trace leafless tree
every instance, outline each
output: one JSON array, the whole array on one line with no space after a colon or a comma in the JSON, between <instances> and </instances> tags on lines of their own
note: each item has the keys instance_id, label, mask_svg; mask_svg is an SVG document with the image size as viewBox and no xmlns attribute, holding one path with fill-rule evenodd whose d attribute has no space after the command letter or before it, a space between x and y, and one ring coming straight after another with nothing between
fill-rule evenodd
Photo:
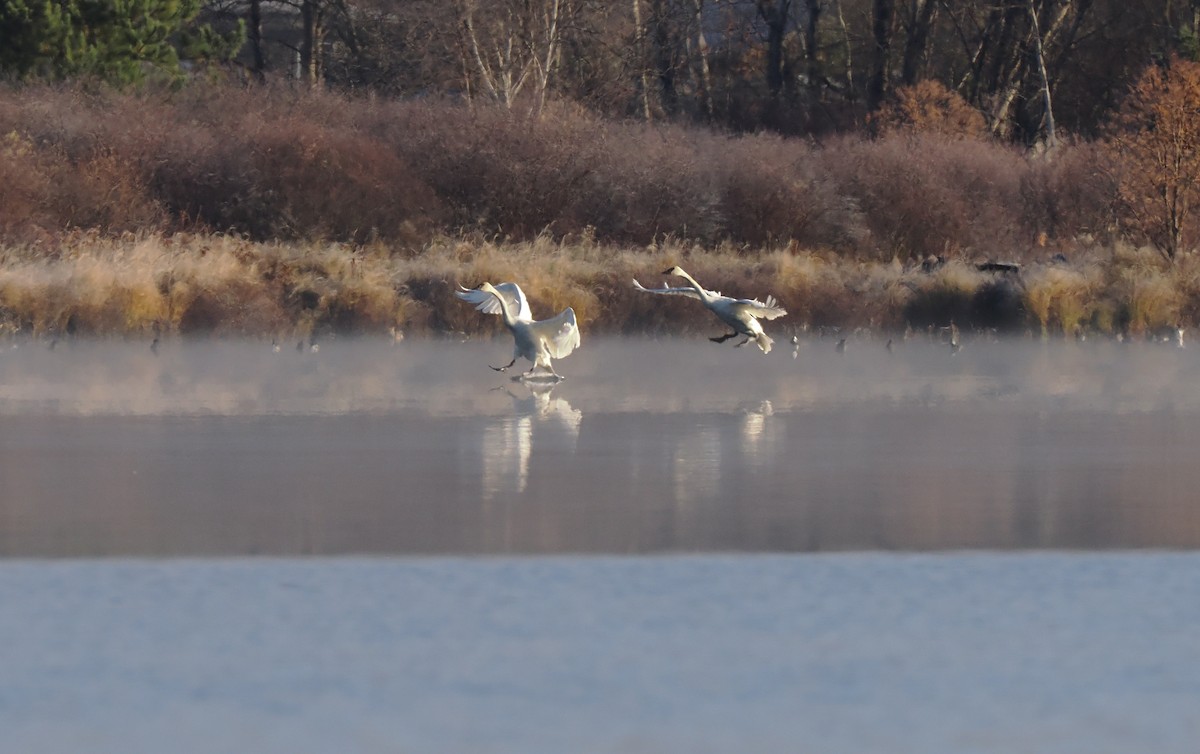
<instances>
[{"instance_id":1,"label":"leafless tree","mask_svg":"<svg viewBox=\"0 0 1200 754\"><path fill-rule=\"evenodd\" d=\"M499 0L484 3L479 0L460 0L459 9L469 66L480 92L507 107L512 107L527 88L531 91L535 110L543 109L560 62L565 32L574 24L580 5L572 0Z\"/></svg>"}]
</instances>

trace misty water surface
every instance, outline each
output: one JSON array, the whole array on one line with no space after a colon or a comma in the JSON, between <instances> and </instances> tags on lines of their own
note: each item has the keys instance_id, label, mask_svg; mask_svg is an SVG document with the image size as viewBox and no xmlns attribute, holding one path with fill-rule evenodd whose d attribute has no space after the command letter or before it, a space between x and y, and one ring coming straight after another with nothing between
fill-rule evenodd
<instances>
[{"instance_id":1,"label":"misty water surface","mask_svg":"<svg viewBox=\"0 0 1200 754\"><path fill-rule=\"evenodd\" d=\"M165 341L154 353L146 342L82 341L4 343L0 355L0 556L550 552L797 551L864 549L1196 547L1200 542L1200 350L1145 343L973 340L955 354L944 344L923 339L900 342L890 354L879 340L854 340L839 354L833 340L807 339L795 350L782 336L770 355L696 339L584 339L583 348L555 365L568 379L549 390L532 390L486 368L509 360L512 341L322 340L318 352L256 341Z\"/></svg>"}]
</instances>

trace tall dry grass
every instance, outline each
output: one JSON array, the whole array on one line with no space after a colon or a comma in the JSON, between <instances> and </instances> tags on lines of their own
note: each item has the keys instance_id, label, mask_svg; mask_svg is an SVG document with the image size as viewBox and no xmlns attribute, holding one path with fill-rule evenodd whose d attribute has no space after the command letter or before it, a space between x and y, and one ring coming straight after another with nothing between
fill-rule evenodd
<instances>
[{"instance_id":1,"label":"tall dry grass","mask_svg":"<svg viewBox=\"0 0 1200 754\"><path fill-rule=\"evenodd\" d=\"M230 236L197 234L106 236L79 233L49 250L40 244L0 248L0 332L37 335L234 334L286 337L341 333L385 332L392 328L416 334L495 333L503 328L498 318L484 317L454 297L456 287L511 280L522 284L537 317L547 317L570 305L587 331L610 333L709 333L717 324L691 300L648 296L632 288L633 278L650 287L668 281L661 272L678 263L706 286L736 297L777 297L790 315L767 326L781 333L833 327L896 331L957 325L965 332L986 329L1067 336L1090 332L1139 336L1176 324L1195 325L1200 314L1200 262L1191 259L1169 266L1153 250L1125 248L1093 253L1070 264L1051 262L1028 265L1018 275L983 272L957 259L936 268L852 259L793 248L748 252L744 247L727 245L712 249L672 238L647 247L605 245L588 236L561 242L546 234L529 241L507 242L481 236L438 236L418 253L397 253L385 245L258 243Z\"/></svg>"}]
</instances>

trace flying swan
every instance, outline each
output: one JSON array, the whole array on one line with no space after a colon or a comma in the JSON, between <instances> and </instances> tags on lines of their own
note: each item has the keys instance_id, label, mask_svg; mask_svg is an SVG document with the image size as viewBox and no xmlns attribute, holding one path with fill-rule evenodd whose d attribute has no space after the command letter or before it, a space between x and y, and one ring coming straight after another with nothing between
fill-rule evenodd
<instances>
[{"instance_id":1,"label":"flying swan","mask_svg":"<svg viewBox=\"0 0 1200 754\"><path fill-rule=\"evenodd\" d=\"M564 358L580 345L580 335L573 309L569 307L551 319L535 322L525 294L516 283L506 282L495 286L485 282L473 290L460 287L456 293L457 297L474 305L477 310L490 314L500 314L515 340L513 360L503 367L488 366L497 371L504 371L513 366L518 358L528 359L534 366L523 375L531 378L538 369L545 370L554 378L561 379L551 365L551 358Z\"/></svg>"},{"instance_id":2,"label":"flying swan","mask_svg":"<svg viewBox=\"0 0 1200 754\"><path fill-rule=\"evenodd\" d=\"M714 342L721 343L740 334L746 339L736 345L740 347L753 339L764 354L771 350L773 341L764 331L758 318L772 320L787 314L772 296L768 296L763 303L755 299L735 299L704 288L681 267L675 265L662 274L681 276L689 283L688 287L664 287L656 289L645 288L636 279L632 281L637 290L657 294L680 295L698 299L718 318L732 328L734 332L722 336L709 338Z\"/></svg>"}]
</instances>

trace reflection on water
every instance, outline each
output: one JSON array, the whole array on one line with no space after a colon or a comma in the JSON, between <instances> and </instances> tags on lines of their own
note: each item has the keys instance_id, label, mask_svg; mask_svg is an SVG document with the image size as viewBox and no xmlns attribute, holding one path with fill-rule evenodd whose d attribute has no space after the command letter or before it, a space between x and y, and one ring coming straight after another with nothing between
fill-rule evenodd
<instances>
[{"instance_id":1,"label":"reflection on water","mask_svg":"<svg viewBox=\"0 0 1200 754\"><path fill-rule=\"evenodd\" d=\"M768 426L768 419L774 410L770 400L763 400L755 408L748 408L743 411L741 431L742 437L742 444L748 456L752 458L757 457L760 451L769 452L770 435L764 431Z\"/></svg>"},{"instance_id":2,"label":"reflection on water","mask_svg":"<svg viewBox=\"0 0 1200 754\"><path fill-rule=\"evenodd\" d=\"M539 442L553 447L559 452L574 453L583 413L572 408L566 400L552 396L554 385L522 384L527 393L524 397L507 385L502 389L512 398L513 412L512 416L503 416L491 422L482 432L483 452L482 485L485 500L490 500L504 492L525 493L528 481L530 462L535 442L535 432Z\"/></svg>"},{"instance_id":3,"label":"reflection on water","mask_svg":"<svg viewBox=\"0 0 1200 754\"><path fill-rule=\"evenodd\" d=\"M495 374L485 366L492 343L325 341L319 352L274 349L257 342L164 342L155 354L145 343L67 342L52 350L34 343L0 353L0 555L417 552L638 552L672 550L787 550L1061 547L1195 547L1200 545L1200 463L1200 350L1110 343L968 342L955 354L936 343L857 343L839 351L831 340L804 340L795 358L711 347L705 340L592 340L572 358L565 383L536 389Z\"/></svg>"}]
</instances>

